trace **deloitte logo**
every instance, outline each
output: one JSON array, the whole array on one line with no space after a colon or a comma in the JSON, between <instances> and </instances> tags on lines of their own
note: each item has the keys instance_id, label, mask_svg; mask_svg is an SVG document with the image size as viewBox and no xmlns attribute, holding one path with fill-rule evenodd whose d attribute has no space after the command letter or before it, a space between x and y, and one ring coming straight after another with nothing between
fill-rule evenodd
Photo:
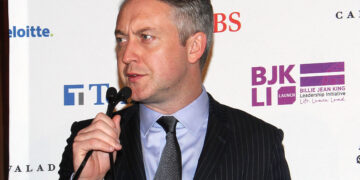
<instances>
[{"instance_id":1,"label":"deloitte logo","mask_svg":"<svg viewBox=\"0 0 360 180\"><path fill-rule=\"evenodd\" d=\"M17 26L13 26L12 29L9 29L9 38L21 38L25 37L38 38L43 38L52 37L53 35L48 28L42 28L39 26L26 26L26 28L18 28Z\"/></svg>"}]
</instances>

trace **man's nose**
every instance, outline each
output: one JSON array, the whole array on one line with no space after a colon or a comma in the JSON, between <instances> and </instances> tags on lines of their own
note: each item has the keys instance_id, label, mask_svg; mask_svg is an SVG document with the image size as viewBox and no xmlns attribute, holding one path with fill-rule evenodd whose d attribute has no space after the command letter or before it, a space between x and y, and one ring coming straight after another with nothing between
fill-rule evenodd
<instances>
[{"instance_id":1,"label":"man's nose","mask_svg":"<svg viewBox=\"0 0 360 180\"><path fill-rule=\"evenodd\" d=\"M138 51L138 47L137 42L133 40L129 40L124 48L125 48L123 53L123 57L122 59L123 63L128 64L134 61L137 61L139 57Z\"/></svg>"}]
</instances>

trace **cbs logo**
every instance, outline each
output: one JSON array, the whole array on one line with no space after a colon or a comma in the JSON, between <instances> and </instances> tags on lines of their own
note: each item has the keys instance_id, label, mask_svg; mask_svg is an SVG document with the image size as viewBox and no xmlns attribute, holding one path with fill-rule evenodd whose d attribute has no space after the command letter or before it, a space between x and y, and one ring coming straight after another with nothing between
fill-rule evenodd
<instances>
[{"instance_id":1,"label":"cbs logo","mask_svg":"<svg viewBox=\"0 0 360 180\"><path fill-rule=\"evenodd\" d=\"M240 17L240 12L233 12L229 14L221 13L215 13L214 16L214 33L218 33L225 32L225 31L236 32L240 30L241 28L241 23L239 19Z\"/></svg>"}]
</instances>

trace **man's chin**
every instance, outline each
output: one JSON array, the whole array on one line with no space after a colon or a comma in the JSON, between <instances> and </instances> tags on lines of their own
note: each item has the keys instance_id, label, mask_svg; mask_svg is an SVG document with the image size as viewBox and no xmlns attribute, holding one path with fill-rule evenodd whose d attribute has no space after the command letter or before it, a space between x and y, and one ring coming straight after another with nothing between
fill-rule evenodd
<instances>
[{"instance_id":1,"label":"man's chin","mask_svg":"<svg viewBox=\"0 0 360 180\"><path fill-rule=\"evenodd\" d=\"M145 97L143 97L135 92L134 91L131 97L132 100L138 102L144 102L145 100L145 103L147 98Z\"/></svg>"},{"instance_id":2,"label":"man's chin","mask_svg":"<svg viewBox=\"0 0 360 180\"><path fill-rule=\"evenodd\" d=\"M131 99L136 102L140 102L145 104L150 103L150 104L155 103L157 103L159 99L160 98L156 96L158 95L154 93L153 92L151 88L151 87L144 88L134 87L129 86L132 90L132 92Z\"/></svg>"},{"instance_id":3,"label":"man's chin","mask_svg":"<svg viewBox=\"0 0 360 180\"><path fill-rule=\"evenodd\" d=\"M145 96L138 96L134 95L133 97L132 95L132 100L136 102L138 102L144 104L152 104L157 102L151 97Z\"/></svg>"}]
</instances>

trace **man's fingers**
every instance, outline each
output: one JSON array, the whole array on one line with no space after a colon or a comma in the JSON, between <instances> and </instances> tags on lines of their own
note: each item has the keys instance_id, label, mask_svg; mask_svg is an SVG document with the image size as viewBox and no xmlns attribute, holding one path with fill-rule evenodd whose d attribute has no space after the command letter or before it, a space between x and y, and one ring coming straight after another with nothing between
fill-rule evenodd
<instances>
[{"instance_id":1,"label":"man's fingers","mask_svg":"<svg viewBox=\"0 0 360 180\"><path fill-rule=\"evenodd\" d=\"M118 139L121 131L120 124L121 119L120 115L116 115L113 117L113 121L115 125L115 129L116 128L118 135L117 133Z\"/></svg>"},{"instance_id":2,"label":"man's fingers","mask_svg":"<svg viewBox=\"0 0 360 180\"><path fill-rule=\"evenodd\" d=\"M106 123L109 126L113 128L115 128L115 124L113 122L110 117L103 113L98 113L94 119L92 123L94 123L98 121L102 121Z\"/></svg>"},{"instance_id":3,"label":"man's fingers","mask_svg":"<svg viewBox=\"0 0 360 180\"><path fill-rule=\"evenodd\" d=\"M111 119L103 113L99 113L93 121L91 125L79 131L77 135L74 140L74 144L73 148L77 150L80 154L85 154L85 152L92 150L107 152L112 152L116 150L120 150L122 148L119 141L120 129L120 115L115 116Z\"/></svg>"},{"instance_id":4,"label":"man's fingers","mask_svg":"<svg viewBox=\"0 0 360 180\"><path fill-rule=\"evenodd\" d=\"M78 136L79 135L83 133L86 133L94 131L99 130L103 131L104 133L112 137L117 138L118 138L118 131L115 126L115 124L114 123L114 127L109 126L108 123L103 122L105 121L95 121L97 122L93 122L90 126L83 129L78 132Z\"/></svg>"},{"instance_id":5,"label":"man's fingers","mask_svg":"<svg viewBox=\"0 0 360 180\"><path fill-rule=\"evenodd\" d=\"M113 152L118 149L113 146L101 140L97 139L91 139L84 141L80 141L74 142L73 147L73 149L77 149L81 151L78 152L84 156L88 151L92 150L106 152ZM118 148L119 149L121 149L122 148L120 144Z\"/></svg>"},{"instance_id":6,"label":"man's fingers","mask_svg":"<svg viewBox=\"0 0 360 180\"><path fill-rule=\"evenodd\" d=\"M72 145L73 151L73 163L76 170L80 165L84 158L87 152L94 150L94 152L90 158L88 163L88 168L84 170L89 177L98 172L94 171L106 172L108 170L108 166L109 162L108 153L113 152L114 159L116 159L116 151L123 149L119 142L120 128L120 116L118 115L114 116L112 119L103 113L96 114L97 115L89 126L79 131L76 136Z\"/></svg>"},{"instance_id":7,"label":"man's fingers","mask_svg":"<svg viewBox=\"0 0 360 180\"><path fill-rule=\"evenodd\" d=\"M91 146L92 144L96 145L96 143L100 143L101 146L104 142L105 143L109 146L113 147L114 150L120 150L121 148L121 146L118 138L115 132L112 133L116 135L113 136L109 136L106 132L105 134L102 130L96 129L92 131L79 133L75 138L74 141L74 143L79 142L81 145L83 142L87 143L86 145L90 144ZM96 148L97 147L92 148L94 149L90 149L91 150L99 150L94 148ZM87 146L83 147L81 147L82 149L87 148ZM104 150L105 152L109 152L103 149L101 150ZM90 150L89 149L86 149L86 150Z\"/></svg>"}]
</instances>

